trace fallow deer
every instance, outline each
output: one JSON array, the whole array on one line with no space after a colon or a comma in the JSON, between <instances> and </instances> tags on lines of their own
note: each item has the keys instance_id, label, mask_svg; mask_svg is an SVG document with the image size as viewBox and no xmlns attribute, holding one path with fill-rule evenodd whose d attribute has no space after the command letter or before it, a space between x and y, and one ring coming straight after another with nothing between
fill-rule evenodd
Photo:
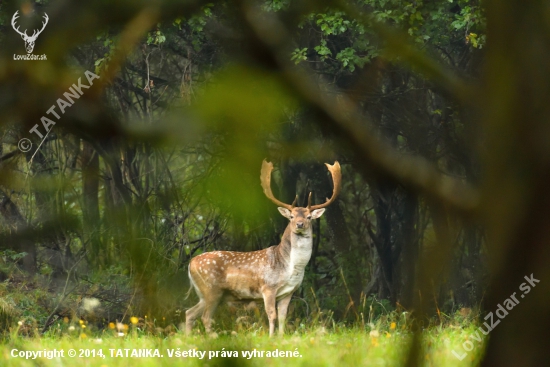
<instances>
[{"instance_id":1,"label":"fallow deer","mask_svg":"<svg viewBox=\"0 0 550 367\"><path fill-rule=\"evenodd\" d=\"M311 221L320 217L324 212L326 207L335 201L341 186L341 168L337 161L333 165L325 164L332 176L334 186L332 197L322 204L311 206L311 193L309 194L307 207L295 207L297 196L292 204L285 204L274 197L270 186L273 164L263 160L261 172L261 185L266 196L277 205L280 213L290 220L279 245L251 252L215 251L201 254L192 259L189 265L188 272L191 285L195 290L200 300L198 304L186 311L186 333L190 335L195 319L201 314L206 333L212 333L212 317L218 304L223 301L234 302L263 300L269 321L269 335L273 336L275 329L275 320L277 318L276 303L278 312L279 334L283 336L287 309L293 293L302 284L305 268L311 256L312 250L312 228Z\"/></svg>"}]
</instances>

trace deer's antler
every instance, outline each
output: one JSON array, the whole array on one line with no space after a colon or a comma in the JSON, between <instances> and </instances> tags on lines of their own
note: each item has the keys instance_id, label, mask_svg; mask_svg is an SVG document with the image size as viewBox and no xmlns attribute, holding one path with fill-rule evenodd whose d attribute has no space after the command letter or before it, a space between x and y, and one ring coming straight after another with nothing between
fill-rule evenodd
<instances>
[{"instance_id":1,"label":"deer's antler","mask_svg":"<svg viewBox=\"0 0 550 367\"><path fill-rule=\"evenodd\" d=\"M333 191L332 197L322 204L315 205L311 206L311 191L308 197L308 207L309 211L326 207L331 204L335 200L339 193L341 188L341 168L337 160L333 165L325 164L330 172L332 176L334 186Z\"/></svg>"},{"instance_id":2,"label":"deer's antler","mask_svg":"<svg viewBox=\"0 0 550 367\"><path fill-rule=\"evenodd\" d=\"M261 173L260 180L261 178L261 185L263 189L264 193L272 202L281 207L291 210L293 209L296 203L298 196L296 197L291 205L282 202L275 198L272 192L271 187L271 173L273 169L273 164L264 160L262 164Z\"/></svg>"}]
</instances>

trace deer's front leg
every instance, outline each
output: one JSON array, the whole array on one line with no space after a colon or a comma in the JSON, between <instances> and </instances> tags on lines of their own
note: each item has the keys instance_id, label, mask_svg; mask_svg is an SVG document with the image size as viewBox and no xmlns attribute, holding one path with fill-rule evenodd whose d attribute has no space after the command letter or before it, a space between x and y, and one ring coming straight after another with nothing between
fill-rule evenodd
<instances>
[{"instance_id":1,"label":"deer's front leg","mask_svg":"<svg viewBox=\"0 0 550 367\"><path fill-rule=\"evenodd\" d=\"M284 335L284 330L286 317L288 308L292 295L292 293L278 301L277 305L277 309L279 324L279 335L282 336Z\"/></svg>"},{"instance_id":2,"label":"deer's front leg","mask_svg":"<svg viewBox=\"0 0 550 367\"><path fill-rule=\"evenodd\" d=\"M266 312L269 320L269 333L270 337L273 336L275 329L275 319L277 318L277 314L275 305L276 299L276 292L272 289L265 289L262 294L263 294L264 303Z\"/></svg>"}]
</instances>

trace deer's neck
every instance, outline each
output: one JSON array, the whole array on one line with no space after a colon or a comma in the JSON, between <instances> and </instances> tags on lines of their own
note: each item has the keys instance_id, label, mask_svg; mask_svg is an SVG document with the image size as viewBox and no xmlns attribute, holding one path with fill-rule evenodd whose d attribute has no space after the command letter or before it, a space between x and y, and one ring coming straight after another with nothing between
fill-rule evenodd
<instances>
[{"instance_id":1,"label":"deer's neck","mask_svg":"<svg viewBox=\"0 0 550 367\"><path fill-rule=\"evenodd\" d=\"M312 231L311 226L307 231L302 234L297 234L292 231L289 224L286 229L281 240L281 242L278 247L278 256L279 254L281 264L288 268L293 268L296 270L303 270L309 261L312 251Z\"/></svg>"}]
</instances>

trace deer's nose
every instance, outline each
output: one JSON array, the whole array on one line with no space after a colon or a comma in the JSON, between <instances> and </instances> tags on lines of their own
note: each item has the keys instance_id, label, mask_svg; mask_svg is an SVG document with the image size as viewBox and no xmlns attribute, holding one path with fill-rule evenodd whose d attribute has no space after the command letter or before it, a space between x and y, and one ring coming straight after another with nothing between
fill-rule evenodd
<instances>
[{"instance_id":1,"label":"deer's nose","mask_svg":"<svg viewBox=\"0 0 550 367\"><path fill-rule=\"evenodd\" d=\"M302 228L304 227L304 223L302 222L297 222L296 224L297 228Z\"/></svg>"}]
</instances>

